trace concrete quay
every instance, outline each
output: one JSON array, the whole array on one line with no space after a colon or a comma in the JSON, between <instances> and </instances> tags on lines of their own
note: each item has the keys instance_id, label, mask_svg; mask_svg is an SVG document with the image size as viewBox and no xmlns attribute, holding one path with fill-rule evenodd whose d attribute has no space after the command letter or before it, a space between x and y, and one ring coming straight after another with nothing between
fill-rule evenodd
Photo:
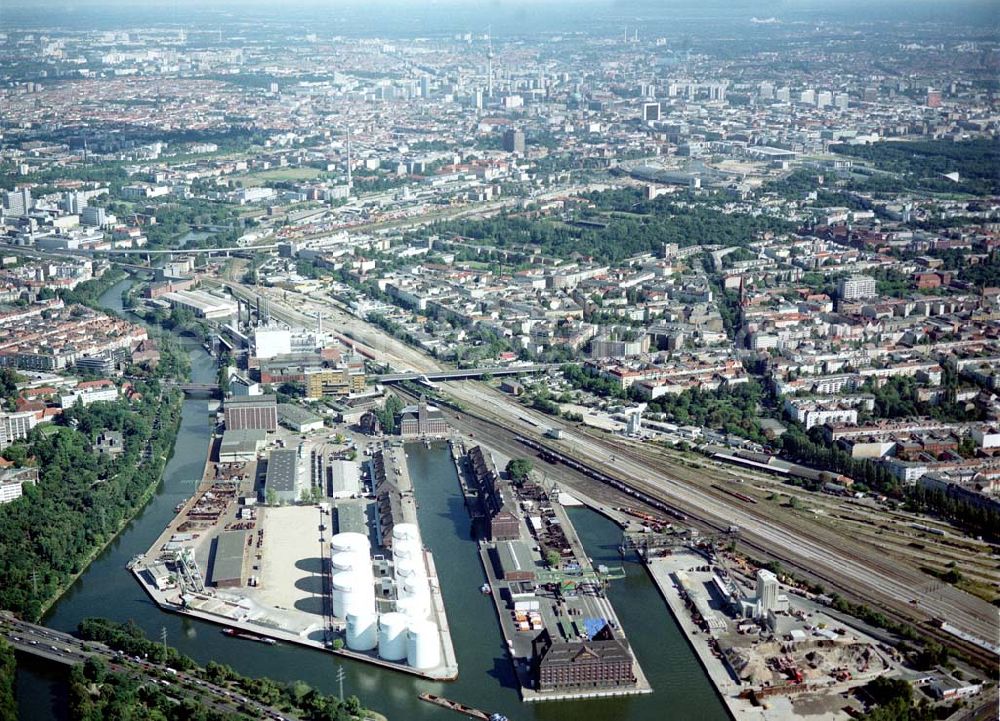
<instances>
[{"instance_id":1,"label":"concrete quay","mask_svg":"<svg viewBox=\"0 0 1000 721\"><path fill-rule=\"evenodd\" d=\"M509 583L498 579L489 552L496 546L492 541L480 540L478 544L480 561L490 589L500 628L505 641L506 651L516 675L522 701L529 703L564 700L605 698L652 693L652 689L628 642L611 602L601 594L586 591L566 597L546 592L537 594L538 608L544 627L557 638L564 624L573 625L573 619L604 618L619 639L624 642L632 659L635 683L625 686L603 688L543 691L535 690L532 669L532 640L537 634L520 632L516 627L511 609L507 608L502 596ZM552 498L551 507L580 567L580 576L593 572L591 563L561 503ZM466 505L471 515L475 501L475 492L470 492L459 443L453 440L452 453ZM518 511L521 539L528 539L528 545L533 546L527 518ZM543 570L547 565L535 545L531 551L533 562L537 570Z\"/></svg>"},{"instance_id":2,"label":"concrete quay","mask_svg":"<svg viewBox=\"0 0 1000 721\"><path fill-rule=\"evenodd\" d=\"M189 511L205 491L212 489L216 466L210 444L210 453L195 491L145 553L135 557L128 568L150 598L163 610L278 641L294 644L372 664L432 681L448 681L457 678L458 668L438 578L432 554L426 550L424 556L431 594L431 614L441 633L442 663L435 668L419 670L405 664L382 659L374 652L360 652L345 648L333 648L330 641L331 633L327 625L318 621L305 625L293 616L292 609L278 605L272 607L259 596L259 589L252 589L256 594L242 594L237 590L206 588L202 591L172 587L160 590L146 573L147 568L159 559L164 547L178 531ZM211 538L231 520L234 512L230 504L214 525L197 530L195 538L186 541L181 545L192 548L201 558L207 558L207 546ZM412 490L401 447L394 460L401 472L395 478L402 490ZM404 501L404 517L408 522L417 523L415 505L411 492ZM250 478L241 484L241 491L252 492L255 464L251 463L248 469ZM267 514L262 514L257 521L263 528L267 526ZM253 562L247 557L244 564L249 565Z\"/></svg>"}]
</instances>

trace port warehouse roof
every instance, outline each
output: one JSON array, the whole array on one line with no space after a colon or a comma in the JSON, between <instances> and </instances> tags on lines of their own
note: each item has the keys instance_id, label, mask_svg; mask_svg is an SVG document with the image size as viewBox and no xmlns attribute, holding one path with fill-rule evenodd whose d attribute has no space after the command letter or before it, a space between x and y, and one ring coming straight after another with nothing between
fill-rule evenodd
<instances>
[{"instance_id":1,"label":"port warehouse roof","mask_svg":"<svg viewBox=\"0 0 1000 721\"><path fill-rule=\"evenodd\" d=\"M490 554L496 574L503 579L520 580L529 580L534 579L537 569L535 561L529 548L524 541L499 541L494 548L490 549Z\"/></svg>"},{"instance_id":2,"label":"port warehouse roof","mask_svg":"<svg viewBox=\"0 0 1000 721\"><path fill-rule=\"evenodd\" d=\"M324 422L322 418L299 406L291 404L286 404L282 403L277 405L277 409L279 421L284 425L296 431L308 430L316 426L322 427Z\"/></svg>"},{"instance_id":3,"label":"port warehouse roof","mask_svg":"<svg viewBox=\"0 0 1000 721\"><path fill-rule=\"evenodd\" d=\"M337 505L336 511L337 515L337 527L339 533L348 532L357 532L369 537L369 532L367 524L367 512L365 503L345 502Z\"/></svg>"},{"instance_id":4,"label":"port warehouse roof","mask_svg":"<svg viewBox=\"0 0 1000 721\"><path fill-rule=\"evenodd\" d=\"M245 455L254 456L264 445L266 441L266 432L262 429L243 429L239 430L226 430L221 440L219 449L220 461L227 455Z\"/></svg>"},{"instance_id":5,"label":"port warehouse roof","mask_svg":"<svg viewBox=\"0 0 1000 721\"><path fill-rule=\"evenodd\" d=\"M211 567L211 583L217 586L222 585L242 585L244 551L247 541L247 531L224 531L215 538L214 545L214 552Z\"/></svg>"},{"instance_id":6,"label":"port warehouse roof","mask_svg":"<svg viewBox=\"0 0 1000 721\"><path fill-rule=\"evenodd\" d=\"M276 407L277 401L277 396L272 394L265 394L254 396L234 396L225 400L225 406L232 407Z\"/></svg>"},{"instance_id":7,"label":"port warehouse roof","mask_svg":"<svg viewBox=\"0 0 1000 721\"><path fill-rule=\"evenodd\" d=\"M272 490L276 493L283 494L294 493L296 484L298 451L290 449L278 449L271 452L269 457L266 475L265 490Z\"/></svg>"},{"instance_id":8,"label":"port warehouse roof","mask_svg":"<svg viewBox=\"0 0 1000 721\"><path fill-rule=\"evenodd\" d=\"M332 497L337 498L348 497L359 493L361 488L360 466L355 462L344 460L334 460L329 463L332 485Z\"/></svg>"}]
</instances>

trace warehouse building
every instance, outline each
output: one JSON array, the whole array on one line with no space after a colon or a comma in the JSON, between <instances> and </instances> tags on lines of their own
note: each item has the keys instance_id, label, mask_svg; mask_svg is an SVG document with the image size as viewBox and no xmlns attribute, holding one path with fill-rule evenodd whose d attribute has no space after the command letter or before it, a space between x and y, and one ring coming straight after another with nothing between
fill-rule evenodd
<instances>
[{"instance_id":1,"label":"warehouse building","mask_svg":"<svg viewBox=\"0 0 1000 721\"><path fill-rule=\"evenodd\" d=\"M265 481L265 498L272 502L283 505L296 502L299 493L298 470L298 451L289 449L279 449L271 451L268 462Z\"/></svg>"},{"instance_id":2,"label":"warehouse building","mask_svg":"<svg viewBox=\"0 0 1000 721\"><path fill-rule=\"evenodd\" d=\"M475 487L477 492L478 507L472 516L483 520L488 538L495 541L514 540L520 538L520 523L515 511L515 504L507 484L501 485L491 457L484 453L481 447L475 446L468 453L468 459Z\"/></svg>"},{"instance_id":3,"label":"warehouse building","mask_svg":"<svg viewBox=\"0 0 1000 721\"><path fill-rule=\"evenodd\" d=\"M533 642L533 657L536 687L540 691L564 691L622 687L634 685L636 681L631 654L625 644L614 637L608 625L587 642L554 640L546 629Z\"/></svg>"},{"instance_id":4,"label":"warehouse building","mask_svg":"<svg viewBox=\"0 0 1000 721\"><path fill-rule=\"evenodd\" d=\"M168 302L172 308L179 308L189 310L196 317L208 319L223 319L235 317L238 309L237 304L233 301L221 298L205 292L190 290L181 290L165 293L160 297Z\"/></svg>"},{"instance_id":5,"label":"warehouse building","mask_svg":"<svg viewBox=\"0 0 1000 721\"><path fill-rule=\"evenodd\" d=\"M211 584L217 587L224 588L240 587L244 584L244 556L247 545L247 531L223 531L213 541L211 568Z\"/></svg>"},{"instance_id":6,"label":"warehouse building","mask_svg":"<svg viewBox=\"0 0 1000 721\"><path fill-rule=\"evenodd\" d=\"M523 581L534 581L536 577L536 565L531 550L525 542L517 540L500 542L488 551L494 570L494 574L498 579L510 582Z\"/></svg>"},{"instance_id":7,"label":"warehouse building","mask_svg":"<svg viewBox=\"0 0 1000 721\"><path fill-rule=\"evenodd\" d=\"M289 404L278 404L277 408L279 421L283 425L288 428L299 433L305 433L324 428L324 422L321 417L300 406Z\"/></svg>"},{"instance_id":8,"label":"warehouse building","mask_svg":"<svg viewBox=\"0 0 1000 721\"><path fill-rule=\"evenodd\" d=\"M273 432L277 430L278 420L276 395L262 395L260 396L238 396L230 398L225 401L225 419L227 432L233 430L263 430L267 432Z\"/></svg>"},{"instance_id":9,"label":"warehouse building","mask_svg":"<svg viewBox=\"0 0 1000 721\"><path fill-rule=\"evenodd\" d=\"M250 462L256 459L257 455L266 446L266 434L265 430L247 429L241 430L227 430L220 441L219 452L219 463L228 463Z\"/></svg>"},{"instance_id":10,"label":"warehouse building","mask_svg":"<svg viewBox=\"0 0 1000 721\"><path fill-rule=\"evenodd\" d=\"M360 467L356 462L344 460L335 460L330 462L328 466L331 486L330 491L330 496L335 499L348 498L359 495L361 491L361 478Z\"/></svg>"}]
</instances>

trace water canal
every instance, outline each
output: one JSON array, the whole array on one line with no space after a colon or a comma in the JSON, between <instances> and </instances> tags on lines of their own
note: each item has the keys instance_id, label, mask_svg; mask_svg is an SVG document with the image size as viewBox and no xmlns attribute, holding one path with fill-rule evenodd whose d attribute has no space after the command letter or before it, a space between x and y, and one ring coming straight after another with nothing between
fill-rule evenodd
<instances>
[{"instance_id":1,"label":"water canal","mask_svg":"<svg viewBox=\"0 0 1000 721\"><path fill-rule=\"evenodd\" d=\"M512 720L573 721L580 718L649 721L667 718L721 721L729 717L644 569L635 563L626 563L627 579L614 583L609 594L655 692L651 695L608 700L522 705L490 600L479 592L483 576L448 449L441 443L428 448L413 443L407 449L424 540L434 552L460 668L459 680L447 684L424 681L372 666L289 645L264 646L222 636L220 627L159 611L124 567L135 554L145 550L172 517L174 505L191 494L203 467L211 425L205 399L186 400L177 442L156 496L51 610L43 623L70 632L86 616L102 616L121 621L133 620L153 638L165 627L169 643L203 664L212 659L229 665L246 675L265 675L283 681L300 679L328 693L336 692L335 671L340 664L347 673L343 690L393 720L458 718L454 713L418 701L417 693L429 690L486 710L506 713ZM30 661L19 667L17 688L22 719L43 721L68 719L63 671ZM592 511L571 508L571 518L589 554L598 562L618 564L618 527ZM213 360L194 340L184 340L191 354L193 381L212 383L216 372ZM103 306L121 312L120 294L131 281L122 281L102 295Z\"/></svg>"}]
</instances>

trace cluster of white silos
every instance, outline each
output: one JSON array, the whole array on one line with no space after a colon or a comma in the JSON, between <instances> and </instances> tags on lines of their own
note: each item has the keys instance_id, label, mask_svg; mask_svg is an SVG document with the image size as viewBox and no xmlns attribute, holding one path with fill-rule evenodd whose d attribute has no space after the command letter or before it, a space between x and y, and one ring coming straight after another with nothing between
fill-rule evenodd
<instances>
[{"instance_id":1,"label":"cluster of white silos","mask_svg":"<svg viewBox=\"0 0 1000 721\"><path fill-rule=\"evenodd\" d=\"M430 590L418 527L414 524L402 523L394 526L392 533L394 572L397 599L395 613L383 616L379 637L379 655L388 660L401 660L405 658L408 665L422 669L435 667L440 664L440 643L437 625L427 619L430 609Z\"/></svg>"},{"instance_id":2,"label":"cluster of white silos","mask_svg":"<svg viewBox=\"0 0 1000 721\"><path fill-rule=\"evenodd\" d=\"M347 644L350 649L362 651L375 649L377 643L377 620L373 572L368 537L359 533L346 532L337 534L331 540L332 590L333 614L347 621Z\"/></svg>"},{"instance_id":3,"label":"cluster of white silos","mask_svg":"<svg viewBox=\"0 0 1000 721\"><path fill-rule=\"evenodd\" d=\"M403 662L417 669L433 668L441 663L440 640L437 625L428 619L431 605L430 591L419 533L417 525L404 523L395 525L392 534L394 577L397 597L394 612L378 615L376 611L374 578L368 538L362 534L346 532L334 535L331 547L333 614L346 620L346 646L355 651L369 651L377 648L379 657L388 661Z\"/></svg>"}]
</instances>

